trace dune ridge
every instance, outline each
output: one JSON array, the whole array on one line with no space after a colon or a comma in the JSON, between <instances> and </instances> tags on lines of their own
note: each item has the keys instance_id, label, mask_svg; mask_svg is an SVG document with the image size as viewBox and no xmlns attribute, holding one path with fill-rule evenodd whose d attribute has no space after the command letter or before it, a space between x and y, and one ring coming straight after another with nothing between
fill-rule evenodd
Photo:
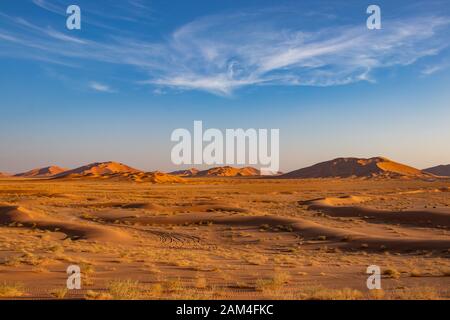
<instances>
[{"instance_id":1,"label":"dune ridge","mask_svg":"<svg viewBox=\"0 0 450 320\"><path fill-rule=\"evenodd\" d=\"M178 170L170 172L169 173L169 174L177 176L186 177L196 176L200 170L199 170L195 168L189 168L191 169L182 170Z\"/></svg>"},{"instance_id":2,"label":"dune ridge","mask_svg":"<svg viewBox=\"0 0 450 320\"><path fill-rule=\"evenodd\" d=\"M94 226L73 222L68 222L48 217L48 216L34 212L22 207L2 204L0 207L0 224L14 225L17 226L21 225L30 228L37 228L52 231L56 231L64 233L68 237L73 239L96 240L111 242L122 242L130 239L130 237L124 232L101 226Z\"/></svg>"},{"instance_id":3,"label":"dune ridge","mask_svg":"<svg viewBox=\"0 0 450 320\"><path fill-rule=\"evenodd\" d=\"M368 197L344 196L345 197L333 198L334 197L316 199L304 201L299 201L299 205L307 205L309 210L316 210L335 217L360 217L364 218L369 222L405 225L423 227L450 227L450 210L445 211L433 210L403 210L405 211L382 210L355 205L371 199Z\"/></svg>"},{"instance_id":4,"label":"dune ridge","mask_svg":"<svg viewBox=\"0 0 450 320\"><path fill-rule=\"evenodd\" d=\"M353 177L366 178L431 178L435 176L420 170L403 164L395 162L383 157L375 157L371 158L337 158L333 160L323 162L304 168L287 173L276 178L282 178L293 179L297 178L301 179L314 178L349 178Z\"/></svg>"},{"instance_id":5,"label":"dune ridge","mask_svg":"<svg viewBox=\"0 0 450 320\"><path fill-rule=\"evenodd\" d=\"M110 161L107 162L99 162L93 163L70 170L65 171L59 174L55 175L55 178L72 177L95 176L99 176L107 174L122 173L139 173L143 171L133 168L121 163Z\"/></svg>"},{"instance_id":6,"label":"dune ridge","mask_svg":"<svg viewBox=\"0 0 450 320\"><path fill-rule=\"evenodd\" d=\"M440 165L433 167L425 169L422 171L439 176L446 177L450 177L450 164L446 165Z\"/></svg>"},{"instance_id":7,"label":"dune ridge","mask_svg":"<svg viewBox=\"0 0 450 320\"><path fill-rule=\"evenodd\" d=\"M206 177L226 177L249 176L256 176L260 175L260 170L257 169L252 167L247 167L239 168L228 166L223 166L221 167L216 167L198 172L195 176Z\"/></svg>"},{"instance_id":8,"label":"dune ridge","mask_svg":"<svg viewBox=\"0 0 450 320\"><path fill-rule=\"evenodd\" d=\"M69 169L58 167L60 166L47 166L49 167L37 168L31 170L13 175L16 177L31 178L40 178L51 177L62 173L68 170Z\"/></svg>"},{"instance_id":9,"label":"dune ridge","mask_svg":"<svg viewBox=\"0 0 450 320\"><path fill-rule=\"evenodd\" d=\"M336 246L343 249L359 249L363 248L368 251L372 250L377 251L384 250L407 251L446 249L450 248L450 241L444 240L428 240L413 238L396 238L372 236L357 232L334 227L325 226L317 223L300 218L292 218L269 215L259 215L245 216L239 215L229 216L225 216L215 213L194 213L182 214L175 216L143 216L131 215L125 212L121 213L109 213L99 213L95 215L104 222L115 223L120 222L128 224L151 225L188 225L195 224L204 225L211 224L215 225L236 226L259 228L266 226L273 228L279 228L293 232L307 240L313 240L319 237L326 237L327 241L331 242Z\"/></svg>"}]
</instances>

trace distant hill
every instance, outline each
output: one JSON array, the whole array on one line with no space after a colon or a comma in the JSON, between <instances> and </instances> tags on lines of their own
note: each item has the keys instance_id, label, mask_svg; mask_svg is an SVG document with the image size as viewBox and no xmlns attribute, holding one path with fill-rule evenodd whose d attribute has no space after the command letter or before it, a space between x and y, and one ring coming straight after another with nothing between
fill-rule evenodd
<instances>
[{"instance_id":1,"label":"distant hill","mask_svg":"<svg viewBox=\"0 0 450 320\"><path fill-rule=\"evenodd\" d=\"M199 170L195 168L192 168L184 170L179 170L171 172L169 174L177 176L185 177L189 177L194 176L198 174Z\"/></svg>"},{"instance_id":2,"label":"distant hill","mask_svg":"<svg viewBox=\"0 0 450 320\"><path fill-rule=\"evenodd\" d=\"M186 180L180 177L172 175L157 171L153 172L149 172L145 174L142 178L141 177L142 181L148 181L154 183L181 183L186 181Z\"/></svg>"},{"instance_id":3,"label":"distant hill","mask_svg":"<svg viewBox=\"0 0 450 320\"><path fill-rule=\"evenodd\" d=\"M180 183L186 181L180 177L179 177L156 171L154 172L144 172L121 163L110 161L109 162L93 163L71 170L66 171L54 176L54 179L87 179L91 178L96 179L106 179L114 181L131 181L138 182L163 183Z\"/></svg>"},{"instance_id":4,"label":"distant hill","mask_svg":"<svg viewBox=\"0 0 450 320\"><path fill-rule=\"evenodd\" d=\"M93 163L83 166L79 167L75 169L65 171L55 175L55 178L64 178L87 177L107 175L113 174L134 173L139 173L143 171L133 168L121 163L110 161L108 162Z\"/></svg>"},{"instance_id":5,"label":"distant hill","mask_svg":"<svg viewBox=\"0 0 450 320\"><path fill-rule=\"evenodd\" d=\"M199 171L196 175L196 176L203 177L226 177L247 176L256 176L260 175L260 171L256 168L250 167L237 168L229 166L225 166L221 167L215 167L207 170Z\"/></svg>"},{"instance_id":6,"label":"distant hill","mask_svg":"<svg viewBox=\"0 0 450 320\"><path fill-rule=\"evenodd\" d=\"M376 157L372 158L339 158L329 161L319 163L312 166L290 172L282 175L277 178L346 178L353 177L376 178L397 178L401 177L420 178L434 177L430 174L425 173L418 169L399 163L395 162L383 157Z\"/></svg>"},{"instance_id":7,"label":"distant hill","mask_svg":"<svg viewBox=\"0 0 450 320\"><path fill-rule=\"evenodd\" d=\"M433 174L437 176L449 176L450 178L450 164L446 165L440 165L433 167L425 169L422 171Z\"/></svg>"},{"instance_id":8,"label":"distant hill","mask_svg":"<svg viewBox=\"0 0 450 320\"><path fill-rule=\"evenodd\" d=\"M181 177L172 175L157 171L152 172L124 172L110 173L106 173L102 175L92 176L86 176L83 178L95 178L108 179L114 181L125 181L144 182L148 182L157 184L164 183L181 183L187 181Z\"/></svg>"},{"instance_id":9,"label":"distant hill","mask_svg":"<svg viewBox=\"0 0 450 320\"><path fill-rule=\"evenodd\" d=\"M10 177L10 174L2 172L0 172L0 178Z\"/></svg>"},{"instance_id":10,"label":"distant hill","mask_svg":"<svg viewBox=\"0 0 450 320\"><path fill-rule=\"evenodd\" d=\"M66 171L69 169L59 167L57 166L48 166L50 167L38 168L26 172L20 173L15 175L15 177L31 178L40 178L51 177Z\"/></svg>"}]
</instances>

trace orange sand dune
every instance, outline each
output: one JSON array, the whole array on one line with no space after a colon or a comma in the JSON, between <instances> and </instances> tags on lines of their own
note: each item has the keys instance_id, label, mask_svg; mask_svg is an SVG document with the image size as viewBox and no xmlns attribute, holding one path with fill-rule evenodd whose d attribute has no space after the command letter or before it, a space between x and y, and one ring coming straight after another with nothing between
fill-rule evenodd
<instances>
[{"instance_id":1,"label":"orange sand dune","mask_svg":"<svg viewBox=\"0 0 450 320\"><path fill-rule=\"evenodd\" d=\"M164 173L157 171L153 172L148 172L128 173L130 172L121 173L105 174L100 177L106 179L110 179L116 181L124 181L126 180L138 182L148 182L156 184L165 183L182 183L186 181L183 178Z\"/></svg>"},{"instance_id":2,"label":"orange sand dune","mask_svg":"<svg viewBox=\"0 0 450 320\"><path fill-rule=\"evenodd\" d=\"M195 175L197 176L204 177L225 177L246 176L256 176L260 175L260 171L258 169L251 167L237 168L229 166L225 166L221 167L217 167L206 170L200 171Z\"/></svg>"},{"instance_id":3,"label":"orange sand dune","mask_svg":"<svg viewBox=\"0 0 450 320\"><path fill-rule=\"evenodd\" d=\"M204 213L207 212L246 213L255 213L256 211L238 207L231 204L217 201L200 201L192 203L180 204L176 206L164 206L156 204L144 202L137 202L125 203L113 202L85 203L74 206L89 208L89 207L98 208L111 208L116 209L120 208L125 209L141 209L154 212L180 212L189 213L193 212L197 213L200 212Z\"/></svg>"},{"instance_id":4,"label":"orange sand dune","mask_svg":"<svg viewBox=\"0 0 450 320\"><path fill-rule=\"evenodd\" d=\"M430 178L435 176L409 166L395 162L383 157L377 157L368 159L358 158L339 158L329 161L319 163L309 167L293 171L278 177L279 178L345 178L354 177L375 178L379 177L386 178L397 178L401 177L418 178Z\"/></svg>"},{"instance_id":5,"label":"orange sand dune","mask_svg":"<svg viewBox=\"0 0 450 320\"><path fill-rule=\"evenodd\" d=\"M299 218L295 218L281 217L272 215L244 216L239 215L227 216L216 213L194 213L182 214L174 216L141 216L132 214L125 212L104 212L95 214L100 220L112 223L122 222L128 224L151 225L189 225L193 224L204 225L211 224L216 225L239 226L257 228L261 228L267 226L288 232L294 232L300 237L306 240L313 240L319 237L324 237L333 244L343 249L356 249L373 250L377 251L386 249L400 251L432 250L436 249L440 249L444 250L450 248L450 241L446 240L430 240L418 239L410 237L398 238L372 236L357 232L334 227L325 226L318 223Z\"/></svg>"},{"instance_id":6,"label":"orange sand dune","mask_svg":"<svg viewBox=\"0 0 450 320\"><path fill-rule=\"evenodd\" d=\"M55 176L56 178L71 177L96 176L99 176L107 174L122 173L138 173L143 171L135 169L124 164L110 161L111 162L94 163L87 165L71 170L66 171L59 174Z\"/></svg>"},{"instance_id":7,"label":"orange sand dune","mask_svg":"<svg viewBox=\"0 0 450 320\"><path fill-rule=\"evenodd\" d=\"M63 172L54 176L54 179L81 179L85 178L106 179L110 179L114 181L132 181L139 182L162 183L180 183L185 181L182 178L157 171L151 172L144 172L121 163L113 162L105 162L101 163L94 163L71 170Z\"/></svg>"},{"instance_id":8,"label":"orange sand dune","mask_svg":"<svg viewBox=\"0 0 450 320\"><path fill-rule=\"evenodd\" d=\"M50 167L38 168L25 172L14 175L17 177L30 178L38 178L51 177L66 171L69 169L59 167L57 166L48 166Z\"/></svg>"},{"instance_id":9,"label":"orange sand dune","mask_svg":"<svg viewBox=\"0 0 450 320\"><path fill-rule=\"evenodd\" d=\"M30 228L37 228L52 231L56 231L64 233L70 238L74 239L97 240L112 242L122 242L131 238L128 235L122 231L118 231L114 229L108 228L101 226L92 226L74 222L68 222L54 219L38 213L32 212L24 208L18 206L0 205L0 224L4 224L17 226L21 225Z\"/></svg>"}]
</instances>

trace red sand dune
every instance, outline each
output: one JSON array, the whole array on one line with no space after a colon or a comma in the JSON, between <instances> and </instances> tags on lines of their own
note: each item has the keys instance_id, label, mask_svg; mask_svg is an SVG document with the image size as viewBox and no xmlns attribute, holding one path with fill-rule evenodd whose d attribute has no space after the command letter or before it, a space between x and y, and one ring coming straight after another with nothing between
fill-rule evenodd
<instances>
[{"instance_id":1,"label":"red sand dune","mask_svg":"<svg viewBox=\"0 0 450 320\"><path fill-rule=\"evenodd\" d=\"M59 167L57 166L48 166L50 167L38 168L25 172L14 175L17 177L30 178L36 178L51 177L66 171L69 169Z\"/></svg>"},{"instance_id":2,"label":"red sand dune","mask_svg":"<svg viewBox=\"0 0 450 320\"><path fill-rule=\"evenodd\" d=\"M309 167L293 171L283 175L279 176L279 178L342 178L357 177L374 178L378 177L391 178L407 177L416 178L429 178L434 176L412 167L392 161L383 157L368 158L370 159L360 158L339 158L329 161L319 163Z\"/></svg>"}]
</instances>

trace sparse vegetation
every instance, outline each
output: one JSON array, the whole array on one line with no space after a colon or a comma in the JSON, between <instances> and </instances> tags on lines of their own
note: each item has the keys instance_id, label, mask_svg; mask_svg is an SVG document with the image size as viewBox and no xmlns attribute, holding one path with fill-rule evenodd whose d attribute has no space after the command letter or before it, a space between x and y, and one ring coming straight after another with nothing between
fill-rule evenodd
<instances>
[{"instance_id":1,"label":"sparse vegetation","mask_svg":"<svg viewBox=\"0 0 450 320\"><path fill-rule=\"evenodd\" d=\"M24 295L24 289L23 284L19 283L1 282L0 285L0 297L3 298L13 298L20 297Z\"/></svg>"},{"instance_id":2,"label":"sparse vegetation","mask_svg":"<svg viewBox=\"0 0 450 320\"><path fill-rule=\"evenodd\" d=\"M56 234L53 226L47 229L36 223L13 223L0 226L0 281L9 280L9 275L18 270L24 274L23 284L0 282L0 298L34 297L37 291L44 298L63 299L81 296L64 289L54 289L61 285L61 276L69 264L80 265L85 299L212 299L216 298L309 299L450 299L450 292L444 290L446 278L450 275L448 252L431 248L405 252L400 246L363 240L375 230L378 238L404 239L419 233L424 242L439 232L439 239L448 238L448 232L441 226L410 229L409 225L384 223L361 217L333 217L325 211L319 216L306 205L298 205L299 198L312 199L326 197L339 201L357 201L357 197L340 198L342 194L355 193L364 194L365 205L384 210L404 210L426 200L428 207L450 205L450 200L441 192L395 195L403 190L416 190L422 188L421 182L341 181L335 184L324 181L309 181L305 183L260 179L210 180L197 182L194 189L191 184L154 186L149 190L148 185L136 183L116 183L108 180L45 182L0 182L0 202L22 206L34 216L46 217L88 227L93 227L128 235L126 239L91 237L87 229L82 238L65 236L62 228ZM372 264L380 265L383 277L383 290L360 290L367 279L365 268ZM201 214L209 215L200 222L186 218ZM318 225L319 229L303 227L303 220ZM176 219L168 224L155 223L155 219ZM347 288L336 288L335 279L341 279ZM34 280L40 277L49 279L48 283ZM439 276L443 287L434 287L439 281ZM331 236L334 230L342 230L335 236ZM431 184L436 182L428 182L425 186L432 189Z\"/></svg>"},{"instance_id":3,"label":"sparse vegetation","mask_svg":"<svg viewBox=\"0 0 450 320\"><path fill-rule=\"evenodd\" d=\"M68 292L68 289L66 288L61 288L59 289L54 289L50 291L50 294L54 297L58 299L64 299L66 296Z\"/></svg>"},{"instance_id":4,"label":"sparse vegetation","mask_svg":"<svg viewBox=\"0 0 450 320\"><path fill-rule=\"evenodd\" d=\"M394 268L388 268L383 271L383 275L387 276L388 277L396 279L400 278L401 273Z\"/></svg>"},{"instance_id":5,"label":"sparse vegetation","mask_svg":"<svg viewBox=\"0 0 450 320\"><path fill-rule=\"evenodd\" d=\"M116 300L135 300L142 296L142 288L139 282L132 280L129 279L125 280L116 280L110 281L107 285L107 289L112 298Z\"/></svg>"}]
</instances>

